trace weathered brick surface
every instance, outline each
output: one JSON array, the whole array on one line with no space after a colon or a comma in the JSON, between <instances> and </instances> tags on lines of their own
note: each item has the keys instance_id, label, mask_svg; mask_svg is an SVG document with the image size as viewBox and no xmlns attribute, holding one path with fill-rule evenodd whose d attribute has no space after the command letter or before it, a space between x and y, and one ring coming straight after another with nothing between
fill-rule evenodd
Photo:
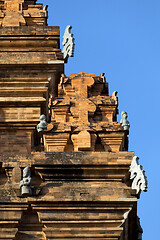
<instances>
[{"instance_id":1,"label":"weathered brick surface","mask_svg":"<svg viewBox=\"0 0 160 240\"><path fill-rule=\"evenodd\" d=\"M5 208L5 216L0 214L0 218L5 228L10 228L9 223L4 223L9 213L10 222L15 219L15 213L20 215L16 215L17 220L22 219L20 225L16 222L19 231L16 235L16 239L25 239L25 234L29 237L37 236L42 237L45 233L46 239L61 239L70 238L76 239L78 235L83 239L96 237L100 239L118 239L123 231L123 227L119 228L124 220L124 215L132 209L132 214L136 212L136 201L135 192L130 189L123 181L128 171L134 153L124 152L110 153L106 152L98 153L87 153L83 152L69 153L55 153L36 153L24 155L0 155L2 163L2 168L6 170L2 175L5 183L7 181L5 175L11 168L11 173L7 175L9 181L4 190L2 185L0 185L0 201L6 204L12 202L12 209ZM19 185L16 178L19 179L20 169L27 165L32 168L33 187L41 187L40 195L31 197L27 199L18 197ZM27 227L32 224L30 231ZM40 218L35 218L37 213ZM127 232L132 231L128 227ZM24 206L26 210L22 211ZM17 178L14 177L17 173ZM135 239L131 237L128 239Z\"/></svg>"},{"instance_id":2,"label":"weathered brick surface","mask_svg":"<svg viewBox=\"0 0 160 240\"><path fill-rule=\"evenodd\" d=\"M113 240L138 240L137 223L137 198L135 190L131 190L131 183L129 179L129 169L134 153L128 151L128 134L117 120L118 99L115 92L109 97L108 84L105 80L104 74L99 75L85 73L73 74L69 77L64 76L64 62L60 47L60 38L59 27L47 27L47 8L33 0L6 0L0 2L0 65L1 69L0 82L0 240L26 240L30 239L45 240L83 239L91 240L95 239L100 240L104 239ZM22 172L26 166L30 167L32 180L32 196L22 197L19 184L22 178ZM36 128L41 114L45 114L47 121L47 130L37 134Z\"/></svg>"},{"instance_id":3,"label":"weathered brick surface","mask_svg":"<svg viewBox=\"0 0 160 240\"><path fill-rule=\"evenodd\" d=\"M65 149L68 151L106 151L110 152L112 151L127 150L125 142L127 141L126 133L120 124L116 122L116 116L117 112L118 100L115 94L111 96L108 95L108 85L105 81L103 75L99 76L95 74L80 73L78 74L73 74L69 77L62 75L58 87L58 97L53 102L51 109L51 124L48 125L48 131L45 131L43 136L44 140L44 150L51 151L48 143L53 138L54 151L60 151L54 139L56 135L60 139L64 138L62 132L70 133L70 137L66 143Z\"/></svg>"},{"instance_id":4,"label":"weathered brick surface","mask_svg":"<svg viewBox=\"0 0 160 240\"><path fill-rule=\"evenodd\" d=\"M47 19L48 15L47 10L43 9L43 5L41 4L36 4L36 1L28 0L5 0L0 2L1 6L0 15L0 23L3 27L16 26L22 26L29 25L27 26L38 25L47 25Z\"/></svg>"},{"instance_id":5,"label":"weathered brick surface","mask_svg":"<svg viewBox=\"0 0 160 240\"><path fill-rule=\"evenodd\" d=\"M2 133L0 139L1 147L0 151L6 154L8 150L11 153L31 153L32 150L37 148L36 146L39 140L36 140L36 133L35 129L41 114L46 114L47 118L49 118L48 106L49 102L49 97L55 95L55 86L57 79L62 73L64 68L63 63L48 64L49 61L62 59L62 55L59 48L59 27L24 26L26 27L4 27L0 29L0 63L1 67L0 86L0 130Z\"/></svg>"},{"instance_id":6,"label":"weathered brick surface","mask_svg":"<svg viewBox=\"0 0 160 240\"><path fill-rule=\"evenodd\" d=\"M0 131L0 143L1 149L0 151L6 154L11 153L9 154L25 153L27 154L31 153L31 138L32 132L30 131L27 132L26 130L15 130L11 129L13 130L4 130Z\"/></svg>"},{"instance_id":7,"label":"weathered brick surface","mask_svg":"<svg viewBox=\"0 0 160 240\"><path fill-rule=\"evenodd\" d=\"M38 122L39 120L40 113L40 109L37 107L32 107L28 108L24 107L14 108L16 107L11 107L9 108L1 108L0 111L0 122L26 122L24 121L29 122L27 121L34 122Z\"/></svg>"}]
</instances>

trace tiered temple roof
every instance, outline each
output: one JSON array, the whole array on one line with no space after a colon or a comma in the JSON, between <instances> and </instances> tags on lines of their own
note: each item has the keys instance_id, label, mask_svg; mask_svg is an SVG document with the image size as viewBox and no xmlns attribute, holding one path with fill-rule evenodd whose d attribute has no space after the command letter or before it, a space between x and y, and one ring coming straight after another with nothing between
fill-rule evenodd
<instances>
[{"instance_id":1,"label":"tiered temple roof","mask_svg":"<svg viewBox=\"0 0 160 240\"><path fill-rule=\"evenodd\" d=\"M71 74L68 78L64 73L64 57L60 49L60 36L59 27L47 27L47 8L33 1L17 0L0 1L0 107L0 240L26 240L30 239L45 240L83 239L90 240L139 240L142 233L137 216L137 200L141 186L143 172L132 152L128 152L128 141L129 127L125 129L123 124L117 122L118 106L118 100L116 90L110 97L107 83L103 73L99 76L87 73ZM132 178L140 176L140 179L134 179L134 185L139 186L139 192L134 188L130 177L130 172L133 174ZM136 165L139 172L136 176ZM126 126L129 126L126 119ZM40 124L39 119L42 114ZM142 186L144 191L146 186Z\"/></svg>"}]
</instances>

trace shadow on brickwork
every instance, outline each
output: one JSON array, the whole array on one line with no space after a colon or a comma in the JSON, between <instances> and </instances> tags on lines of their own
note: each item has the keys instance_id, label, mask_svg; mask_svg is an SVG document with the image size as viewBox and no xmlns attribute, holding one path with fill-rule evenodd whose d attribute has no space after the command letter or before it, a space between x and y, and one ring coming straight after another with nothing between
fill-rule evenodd
<instances>
[{"instance_id":1,"label":"shadow on brickwork","mask_svg":"<svg viewBox=\"0 0 160 240\"><path fill-rule=\"evenodd\" d=\"M19 223L18 230L15 240L24 240L33 239L44 240L42 231L43 225L44 224L40 223L37 212L31 209L33 208L29 207L28 210L23 212L22 217Z\"/></svg>"}]
</instances>

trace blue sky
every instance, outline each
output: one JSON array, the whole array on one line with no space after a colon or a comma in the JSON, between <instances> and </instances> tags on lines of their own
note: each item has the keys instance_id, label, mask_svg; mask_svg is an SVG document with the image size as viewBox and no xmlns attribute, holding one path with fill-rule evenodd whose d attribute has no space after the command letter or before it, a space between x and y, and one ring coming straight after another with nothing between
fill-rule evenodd
<instances>
[{"instance_id":1,"label":"blue sky","mask_svg":"<svg viewBox=\"0 0 160 240\"><path fill-rule=\"evenodd\" d=\"M148 193L141 193L141 198L138 202L138 214L141 219L141 224L144 231L143 240L158 239L160 224L159 218L160 212L160 199L159 177L160 161L159 156L160 142L159 119L160 115L159 110L160 64L160 0L98 0L40 0L39 2L49 5L49 25L60 26L61 30L61 42L66 25L72 25L72 31L76 40L75 57L69 59L69 63L66 66L66 75L85 71L89 73L95 72L98 76L101 72L105 72L110 88L110 95L114 90L118 91L119 103L119 112L123 111L127 111L129 116L128 118L131 125L129 139L129 151L135 151L135 155L140 156L140 163L146 172L149 183ZM120 115L117 120L120 121Z\"/></svg>"}]
</instances>

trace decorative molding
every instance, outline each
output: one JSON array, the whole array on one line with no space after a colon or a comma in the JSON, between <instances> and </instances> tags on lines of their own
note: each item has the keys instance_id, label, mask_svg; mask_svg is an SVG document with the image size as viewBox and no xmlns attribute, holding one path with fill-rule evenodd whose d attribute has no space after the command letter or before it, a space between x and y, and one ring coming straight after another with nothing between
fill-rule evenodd
<instances>
[{"instance_id":1,"label":"decorative molding","mask_svg":"<svg viewBox=\"0 0 160 240\"><path fill-rule=\"evenodd\" d=\"M53 61L48 61L48 64L64 64L64 61L62 60L51 60Z\"/></svg>"},{"instance_id":2,"label":"decorative molding","mask_svg":"<svg viewBox=\"0 0 160 240\"><path fill-rule=\"evenodd\" d=\"M58 133L60 132L55 132L54 134L50 133L46 134L43 135L44 143L44 148L45 152L64 152L65 150L65 148L69 139L70 135L67 131L67 133L65 132L61 133L63 132Z\"/></svg>"},{"instance_id":3,"label":"decorative molding","mask_svg":"<svg viewBox=\"0 0 160 240\"><path fill-rule=\"evenodd\" d=\"M119 133L120 132L111 132L107 133L107 132L105 133L99 133L99 138L100 136L103 145L106 152L119 152L121 146L123 142L124 134L123 132Z\"/></svg>"}]
</instances>

